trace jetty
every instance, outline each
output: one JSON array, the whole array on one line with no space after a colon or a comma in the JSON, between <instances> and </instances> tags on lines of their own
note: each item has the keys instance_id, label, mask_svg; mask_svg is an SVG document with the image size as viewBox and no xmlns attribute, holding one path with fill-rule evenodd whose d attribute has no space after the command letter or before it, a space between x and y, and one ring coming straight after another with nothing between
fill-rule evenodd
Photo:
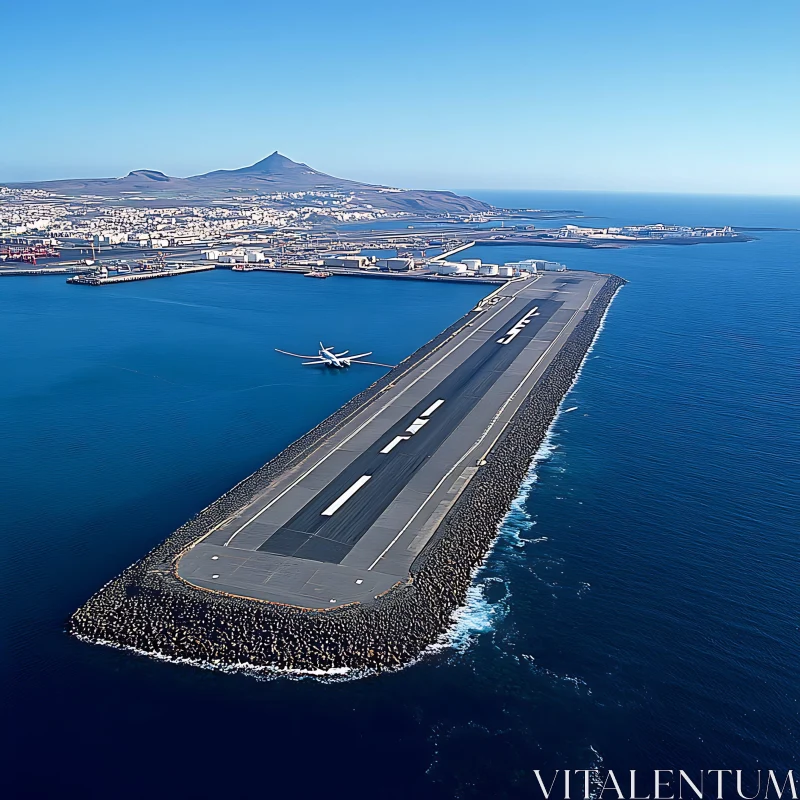
<instances>
[{"instance_id":1,"label":"jetty","mask_svg":"<svg viewBox=\"0 0 800 800\"><path fill-rule=\"evenodd\" d=\"M90 267L59 266L57 267L2 268L0 268L0 277L23 276L44 276L50 275L83 274L93 271Z\"/></svg>"},{"instance_id":2,"label":"jetty","mask_svg":"<svg viewBox=\"0 0 800 800\"><path fill-rule=\"evenodd\" d=\"M99 286L160 278L172 277L216 269L214 264L188 264L159 269L125 272L114 274L99 274L95 272L77 275L68 279L67 283L80 285Z\"/></svg>"},{"instance_id":3,"label":"jetty","mask_svg":"<svg viewBox=\"0 0 800 800\"><path fill-rule=\"evenodd\" d=\"M486 554L566 391L571 385L615 295L624 282L616 276L577 272L542 273L535 279L508 281L456 322L196 516L97 593L69 619L68 629L82 638L164 657L230 666L308 670L393 668L413 660L451 624L453 613L463 604L474 572Z\"/></svg>"}]
</instances>

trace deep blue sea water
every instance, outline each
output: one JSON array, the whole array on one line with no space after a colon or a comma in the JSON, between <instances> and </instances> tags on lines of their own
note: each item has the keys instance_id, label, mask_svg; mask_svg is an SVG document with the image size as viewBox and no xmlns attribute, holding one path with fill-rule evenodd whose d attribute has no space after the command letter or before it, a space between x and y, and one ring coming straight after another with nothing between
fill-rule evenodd
<instances>
[{"instance_id":1,"label":"deep blue sea water","mask_svg":"<svg viewBox=\"0 0 800 800\"><path fill-rule=\"evenodd\" d=\"M373 351L380 361L396 362L471 306L482 293L477 287L221 272L96 289L66 286L61 278L17 278L0 281L0 467L3 581L0 614L4 796L15 797L214 797L539 798L532 771L570 768L797 769L800 747L798 525L800 233L765 232L754 243L600 251L489 247L469 252L490 261L554 256L572 266L615 272L631 281L617 296L594 348L473 590L449 645L398 673L339 683L230 675L159 662L75 641L62 633L65 618L100 586L197 511L380 374L366 369L335 372L304 369L272 348L314 352L317 342ZM540 193L480 194L500 206L576 208L615 221L800 227L800 200Z\"/></svg>"}]
</instances>

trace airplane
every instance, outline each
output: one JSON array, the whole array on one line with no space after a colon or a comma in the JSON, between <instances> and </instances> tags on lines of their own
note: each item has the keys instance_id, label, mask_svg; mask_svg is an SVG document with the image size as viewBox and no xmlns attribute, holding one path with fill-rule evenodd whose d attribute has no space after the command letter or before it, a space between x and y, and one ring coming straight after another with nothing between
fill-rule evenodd
<instances>
[{"instance_id":1,"label":"airplane","mask_svg":"<svg viewBox=\"0 0 800 800\"><path fill-rule=\"evenodd\" d=\"M372 351L360 354L347 356L349 349L337 354L333 352L333 346L325 347L321 341L319 344L320 349L317 356L311 356L296 354L276 348L276 352L303 359L303 365L324 365L331 368L343 368L351 366L351 364L362 364L392 368L394 365L385 364L376 362L362 360L367 356L372 354Z\"/></svg>"}]
</instances>

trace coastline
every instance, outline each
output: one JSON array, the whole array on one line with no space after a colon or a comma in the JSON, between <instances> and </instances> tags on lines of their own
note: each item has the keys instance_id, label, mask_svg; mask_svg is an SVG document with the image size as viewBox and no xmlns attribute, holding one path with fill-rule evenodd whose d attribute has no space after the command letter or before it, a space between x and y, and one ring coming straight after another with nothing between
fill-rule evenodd
<instances>
[{"instance_id":1,"label":"coastline","mask_svg":"<svg viewBox=\"0 0 800 800\"><path fill-rule=\"evenodd\" d=\"M213 592L185 584L175 577L174 559L284 469L301 458L314 443L331 432L410 367L426 357L470 321L473 312L468 313L257 471L202 511L143 558L107 584L68 620L67 631L81 638L159 657L224 666L298 670L315 673L346 669L382 669L398 667L415 659L450 627L453 613L463 604L475 572L497 537L498 530L564 397L578 375L584 359L599 332L609 304L624 281L610 276L587 312L493 448L485 462L412 566L409 580L400 583L368 605L355 604L326 611L312 611Z\"/></svg>"}]
</instances>

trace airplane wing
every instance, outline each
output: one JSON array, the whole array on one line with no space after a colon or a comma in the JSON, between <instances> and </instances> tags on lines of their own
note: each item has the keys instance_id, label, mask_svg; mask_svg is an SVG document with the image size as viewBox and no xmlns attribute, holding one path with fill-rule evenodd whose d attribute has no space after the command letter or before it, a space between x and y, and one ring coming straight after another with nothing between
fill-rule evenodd
<instances>
[{"instance_id":1,"label":"airplane wing","mask_svg":"<svg viewBox=\"0 0 800 800\"><path fill-rule=\"evenodd\" d=\"M342 352L337 354L333 354L338 358L344 356L350 351L348 350L346 350Z\"/></svg>"},{"instance_id":2,"label":"airplane wing","mask_svg":"<svg viewBox=\"0 0 800 800\"><path fill-rule=\"evenodd\" d=\"M301 365L320 365L327 364L328 362L324 360L317 360L313 361L307 361L301 362Z\"/></svg>"},{"instance_id":3,"label":"airplane wing","mask_svg":"<svg viewBox=\"0 0 800 800\"><path fill-rule=\"evenodd\" d=\"M389 368L393 368L397 365L383 364L385 363L366 361L353 361L351 358L350 363L378 366Z\"/></svg>"},{"instance_id":4,"label":"airplane wing","mask_svg":"<svg viewBox=\"0 0 800 800\"><path fill-rule=\"evenodd\" d=\"M276 352L277 352L291 356L300 358L305 359L317 359L320 357L317 355L302 355L293 353L276 348L275 347Z\"/></svg>"},{"instance_id":5,"label":"airplane wing","mask_svg":"<svg viewBox=\"0 0 800 800\"><path fill-rule=\"evenodd\" d=\"M349 357L348 360L359 359L361 358L372 354L372 351L361 354L355 355ZM338 358L339 354L337 354Z\"/></svg>"}]
</instances>

